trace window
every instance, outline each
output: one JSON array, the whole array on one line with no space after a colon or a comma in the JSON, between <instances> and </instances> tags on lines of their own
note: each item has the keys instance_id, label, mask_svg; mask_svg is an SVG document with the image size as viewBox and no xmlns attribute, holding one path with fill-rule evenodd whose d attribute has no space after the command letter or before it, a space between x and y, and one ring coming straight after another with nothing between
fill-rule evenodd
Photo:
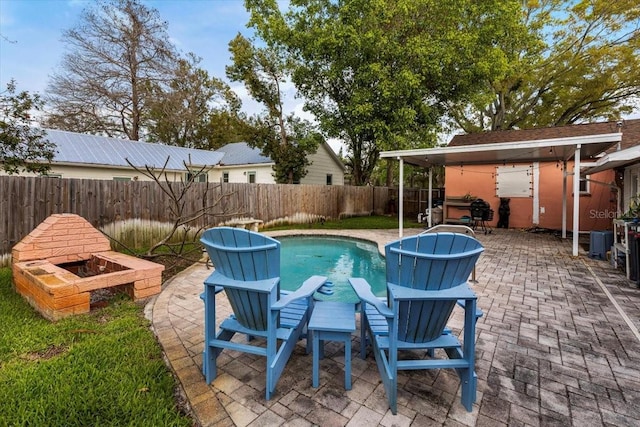
<instances>
[{"instance_id":1,"label":"window","mask_svg":"<svg viewBox=\"0 0 640 427\"><path fill-rule=\"evenodd\" d=\"M199 172L201 173L195 172L189 172L185 174L185 180L187 181L202 182L207 182L207 176L206 172Z\"/></svg>"},{"instance_id":2,"label":"window","mask_svg":"<svg viewBox=\"0 0 640 427\"><path fill-rule=\"evenodd\" d=\"M590 175L586 175L585 177L580 179L579 186L579 192L582 194L589 194L590 192L590 185L589 178L590 180Z\"/></svg>"},{"instance_id":3,"label":"window","mask_svg":"<svg viewBox=\"0 0 640 427\"><path fill-rule=\"evenodd\" d=\"M326 185L332 185L332 174L327 174L326 177Z\"/></svg>"},{"instance_id":4,"label":"window","mask_svg":"<svg viewBox=\"0 0 640 427\"><path fill-rule=\"evenodd\" d=\"M115 181L119 181L124 182L131 181L131 178L129 177L113 177L114 182Z\"/></svg>"},{"instance_id":5,"label":"window","mask_svg":"<svg viewBox=\"0 0 640 427\"><path fill-rule=\"evenodd\" d=\"M247 182L250 183L255 183L256 181L256 172L254 171L250 171L252 172L247 172Z\"/></svg>"},{"instance_id":6,"label":"window","mask_svg":"<svg viewBox=\"0 0 640 427\"><path fill-rule=\"evenodd\" d=\"M62 174L58 174L52 173L54 174L48 173L46 174L41 175L41 177L48 178L62 178Z\"/></svg>"},{"instance_id":7,"label":"window","mask_svg":"<svg viewBox=\"0 0 640 427\"><path fill-rule=\"evenodd\" d=\"M632 198L640 193L640 168L630 168L626 170L628 170L629 174L629 178L628 182L630 183L629 188L629 197ZM625 187L627 182L625 181Z\"/></svg>"},{"instance_id":8,"label":"window","mask_svg":"<svg viewBox=\"0 0 640 427\"><path fill-rule=\"evenodd\" d=\"M228 183L229 181L229 172L223 172L222 177L222 182L224 183Z\"/></svg>"}]
</instances>

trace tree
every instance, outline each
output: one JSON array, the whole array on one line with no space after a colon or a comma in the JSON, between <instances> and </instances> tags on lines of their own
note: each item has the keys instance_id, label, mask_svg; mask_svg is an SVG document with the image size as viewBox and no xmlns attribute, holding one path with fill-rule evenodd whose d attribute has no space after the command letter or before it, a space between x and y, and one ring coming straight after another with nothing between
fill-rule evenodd
<instances>
[{"instance_id":1,"label":"tree","mask_svg":"<svg viewBox=\"0 0 640 427\"><path fill-rule=\"evenodd\" d=\"M142 121L149 108L149 87L166 84L173 76L177 53L168 38L167 23L161 20L157 10L148 8L137 0L112 0L107 2L101 1L84 10L81 16L81 24L63 33L63 40L68 47L62 61L62 71L54 74L49 82L48 95L49 114L45 124L50 127L79 132L104 134L110 136L123 136L131 140L140 140Z\"/></svg>"},{"instance_id":2,"label":"tree","mask_svg":"<svg viewBox=\"0 0 640 427\"><path fill-rule=\"evenodd\" d=\"M219 148L229 143L248 141L253 131L251 125L251 121L244 113L224 110L215 110L210 113L208 124L208 134L209 148Z\"/></svg>"},{"instance_id":3,"label":"tree","mask_svg":"<svg viewBox=\"0 0 640 427\"><path fill-rule=\"evenodd\" d=\"M310 164L308 156L317 151L318 147L324 140L321 134L315 131L313 125L307 121L298 118L293 115L288 115L284 121L289 130L287 132L289 144L284 145L280 138L280 133L274 130L275 126L268 117L252 117L249 121L249 131L247 140L249 145L260 148L262 154L267 156L274 161L274 178L277 183L298 183L308 172L307 168Z\"/></svg>"},{"instance_id":4,"label":"tree","mask_svg":"<svg viewBox=\"0 0 640 427\"><path fill-rule=\"evenodd\" d=\"M47 140L45 130L30 126L31 112L41 110L42 102L38 94L32 95L25 91L16 93L16 82L12 79L7 85L6 91L0 93L0 162L5 172L9 174L18 173L24 171L45 174L50 170L50 163L55 154L55 145Z\"/></svg>"},{"instance_id":5,"label":"tree","mask_svg":"<svg viewBox=\"0 0 640 427\"><path fill-rule=\"evenodd\" d=\"M234 195L236 191L229 191L219 183L202 182L192 179L187 179L176 181L167 173L166 168L171 158L167 157L162 168L157 168L146 165L142 167L135 166L127 160L129 166L149 179L150 185L165 195L166 200L163 206L167 212L169 220L163 223L157 223L149 229L145 227L141 230L132 230L115 226L110 231L103 231L114 244L118 251L125 251L141 258L162 262L165 266L165 273L172 275L202 258L202 247L199 241L202 231L210 224L214 224L234 216L247 215L247 212L237 208L230 208L229 198ZM207 174L208 166L197 166L183 162L185 173L194 175ZM124 182L126 186L135 185L135 182ZM197 199L199 203L192 203Z\"/></svg>"},{"instance_id":6,"label":"tree","mask_svg":"<svg viewBox=\"0 0 640 427\"><path fill-rule=\"evenodd\" d=\"M515 36L508 34L495 40L505 54L507 62L504 74L498 78L483 80L483 90L474 96L451 105L451 122L468 133L489 130L557 126L589 121L600 118L617 120L623 114L632 112L640 91L640 5L636 2L617 2L598 0L565 1L556 0L540 2L523 2L520 18L528 33Z\"/></svg>"},{"instance_id":7,"label":"tree","mask_svg":"<svg viewBox=\"0 0 640 427\"><path fill-rule=\"evenodd\" d=\"M251 146L260 148L262 153L270 157L275 163L274 169L275 179L278 183L296 183L307 174L306 168L309 164L308 155L314 153L323 139L310 123L297 118L293 115L286 115L283 110L282 87L287 82L288 60L281 50L274 47L256 48L251 41L239 34L228 44L232 55L233 64L226 67L227 76L230 80L243 82L249 93L254 99L264 105L266 112L263 118L255 118L253 135L248 142Z\"/></svg>"},{"instance_id":8,"label":"tree","mask_svg":"<svg viewBox=\"0 0 640 427\"><path fill-rule=\"evenodd\" d=\"M444 2L429 0L389 0L385 1L355 0L294 0L285 14L281 13L275 0L246 0L247 7L251 14L250 25L267 45L280 46L289 53L293 69L293 82L306 100L305 107L316 116L323 131L330 137L342 139L348 147L348 157L355 185L367 183L382 150L433 145L447 102L464 98L477 89L477 83L500 73L504 64L503 53L489 42L503 26L509 28L518 26L519 1L487 1L459 0Z\"/></svg>"},{"instance_id":9,"label":"tree","mask_svg":"<svg viewBox=\"0 0 640 427\"><path fill-rule=\"evenodd\" d=\"M243 120L239 114L241 102L228 85L219 79L210 77L207 71L197 67L201 59L192 54L188 58L179 60L174 77L167 85L154 84L151 89L152 96L149 105L147 117L148 134L147 139L153 142L157 141L172 145L190 148L213 149L230 142L238 142L243 130L240 124Z\"/></svg>"}]
</instances>

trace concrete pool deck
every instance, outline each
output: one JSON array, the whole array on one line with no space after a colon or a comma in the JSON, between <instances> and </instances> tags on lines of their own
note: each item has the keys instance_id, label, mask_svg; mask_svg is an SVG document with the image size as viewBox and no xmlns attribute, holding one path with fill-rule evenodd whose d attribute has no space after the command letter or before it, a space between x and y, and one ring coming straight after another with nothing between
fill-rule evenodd
<instances>
[{"instance_id":1,"label":"concrete pool deck","mask_svg":"<svg viewBox=\"0 0 640 427\"><path fill-rule=\"evenodd\" d=\"M571 240L562 240L550 234L497 229L490 234L476 236L486 248L477 265L477 283L472 285L478 295L478 305L485 312L477 324L476 370L478 375L478 393L473 412L468 413L460 403L458 377L447 370L403 372L399 373L398 416L389 411L374 359L369 351L366 361L359 358L359 331L352 336L353 389L344 390L344 345L337 342L328 342L320 366L320 388L312 389L312 356L304 352L304 342L299 343L278 384L273 399L264 400L264 360L260 357L229 351L223 352L219 359L219 377L210 385L206 385L201 370L204 307L199 297L204 279L212 272L202 264L191 267L169 281L147 307L157 337L189 403L195 422L204 426L377 426L544 426L548 425L577 426L640 426L640 291L608 262L589 259L584 248L578 257L571 257ZM397 238L397 230L310 230L266 233L275 237L285 234L322 234L351 236L376 242L381 246ZM456 311L450 324L458 332L462 321L461 311ZM221 318L231 312L228 306L219 311ZM420 229L405 229L405 235L418 233Z\"/></svg>"}]
</instances>

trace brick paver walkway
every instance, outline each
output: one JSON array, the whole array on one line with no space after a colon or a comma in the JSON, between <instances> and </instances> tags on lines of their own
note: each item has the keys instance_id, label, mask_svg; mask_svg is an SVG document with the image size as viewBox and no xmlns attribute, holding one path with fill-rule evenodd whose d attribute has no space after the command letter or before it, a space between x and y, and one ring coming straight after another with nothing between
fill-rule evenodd
<instances>
[{"instance_id":1,"label":"brick paver walkway","mask_svg":"<svg viewBox=\"0 0 640 427\"><path fill-rule=\"evenodd\" d=\"M203 347L203 304L199 297L204 279L211 271L202 266L194 266L173 279L148 307L155 331L169 361L183 388L196 421L204 426L428 426L433 425L476 426L639 426L640 419L640 290L606 262L588 259L584 249L578 258L571 257L571 240L563 241L549 234L496 229L492 234L477 236L486 249L477 266L477 281L474 285L484 316L478 321L477 350L478 398L471 414L460 405L458 377L450 371L409 371L399 373L398 416L390 413L373 356L361 361L358 355L359 335L353 334L353 390L344 391L344 356L342 344L328 341L321 367L320 388L311 388L312 360L300 342L285 371L270 402L264 399L264 359L226 350L219 359L219 376L210 386L205 384L201 371L201 354ZM369 239L382 245L398 237L396 231L358 230L339 233ZM457 332L462 322L461 312L456 312L450 324ZM417 230L404 230L409 235Z\"/></svg>"}]
</instances>

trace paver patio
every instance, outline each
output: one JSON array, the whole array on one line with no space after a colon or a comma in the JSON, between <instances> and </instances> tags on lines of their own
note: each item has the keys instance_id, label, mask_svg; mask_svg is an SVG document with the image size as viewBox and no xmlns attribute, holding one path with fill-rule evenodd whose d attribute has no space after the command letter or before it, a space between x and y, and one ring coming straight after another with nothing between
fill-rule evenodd
<instances>
[{"instance_id":1,"label":"paver patio","mask_svg":"<svg viewBox=\"0 0 640 427\"><path fill-rule=\"evenodd\" d=\"M369 353L366 361L359 358L359 335L354 333L352 359L353 389L345 392L343 343L328 341L320 368L320 388L312 388L312 355L305 354L304 342L299 343L270 401L264 399L264 359L226 350L219 359L219 377L207 386L201 373L204 305L199 297L205 277L212 272L202 265L191 267L166 284L161 294L148 304L147 312L170 364L183 388L196 421L204 426L431 426L547 426L639 426L640 421L640 289L607 262L589 259L585 248L577 258L571 257L571 240L562 240L548 233L532 233L515 230L494 230L492 234L476 236L486 248L477 265L477 282L473 286L479 296L478 304L485 314L477 323L476 369L478 376L478 397L472 413L468 413L460 403L460 387L456 374L445 370L400 372L397 416L391 415L373 356ZM325 234L339 234L368 239L382 245L397 238L396 230L331 231ZM457 332L462 322L462 310L455 313L450 325ZM219 311L219 321L230 313L229 307ZM413 234L420 230L407 229L404 235ZM275 237L283 233L269 233Z\"/></svg>"}]
</instances>

